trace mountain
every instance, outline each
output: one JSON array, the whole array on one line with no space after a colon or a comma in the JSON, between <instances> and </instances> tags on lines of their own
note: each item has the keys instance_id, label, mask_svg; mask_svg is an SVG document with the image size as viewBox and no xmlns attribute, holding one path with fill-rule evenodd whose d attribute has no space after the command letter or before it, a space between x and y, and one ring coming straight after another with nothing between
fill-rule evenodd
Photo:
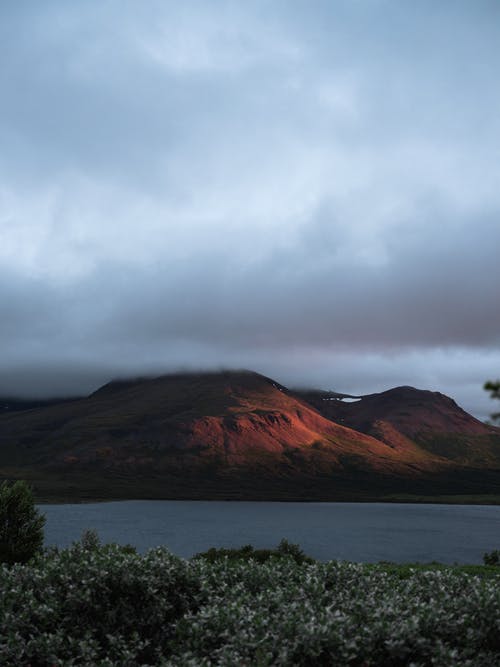
<instances>
[{"instance_id":1,"label":"mountain","mask_svg":"<svg viewBox=\"0 0 500 667\"><path fill-rule=\"evenodd\" d=\"M28 478L42 497L109 498L117 497L301 499L375 499L387 494L412 492L418 494L500 492L500 433L465 414L447 397L405 388L364 397L350 404L342 400L347 395L291 391L271 379L249 371L186 373L110 382L86 398L0 414L0 476Z\"/></svg>"},{"instance_id":2,"label":"mountain","mask_svg":"<svg viewBox=\"0 0 500 667\"><path fill-rule=\"evenodd\" d=\"M403 386L386 391L358 397L354 401L346 402L338 399L328 392L296 392L315 407L324 417L376 438L397 449L406 448L410 443L431 454L462 465L483 468L500 467L500 429L484 424L463 410L450 398L440 393Z\"/></svg>"}]
</instances>

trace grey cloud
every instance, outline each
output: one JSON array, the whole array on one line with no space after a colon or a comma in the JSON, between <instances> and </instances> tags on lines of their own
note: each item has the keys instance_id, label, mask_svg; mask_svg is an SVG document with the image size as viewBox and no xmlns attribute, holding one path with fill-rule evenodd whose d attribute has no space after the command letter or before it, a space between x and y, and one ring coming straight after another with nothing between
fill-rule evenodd
<instances>
[{"instance_id":1,"label":"grey cloud","mask_svg":"<svg viewBox=\"0 0 500 667\"><path fill-rule=\"evenodd\" d=\"M486 346L499 344L500 314L497 307L500 272L496 258L500 240L499 215L487 214L479 224L481 235L476 232L477 221L450 221L443 212L434 211L429 221L418 218L408 221L403 228L388 230L381 241L383 254L380 262L366 263L355 256L356 249L347 232L334 225L330 236L323 234L321 249L314 239L310 245L299 236L296 246L280 252L272 251L261 261L240 268L237 257L200 255L185 263L166 262L164 266L138 275L133 272L122 278L127 287L121 291L108 323L116 335L122 330L132 331L145 340L151 337L184 337L195 340L251 345L253 340L261 339L272 345L329 344L392 347L459 345ZM109 288L111 294L117 291L112 284Z\"/></svg>"},{"instance_id":2,"label":"grey cloud","mask_svg":"<svg viewBox=\"0 0 500 667\"><path fill-rule=\"evenodd\" d=\"M108 376L190 366L249 366L295 384L319 384L349 391L371 391L395 383L425 385L462 396L477 413L487 414L480 383L500 365L499 249L500 245L499 89L496 84L500 47L499 9L495 2L317 2L312 12L310 2L212 2L109 2L69 3L54 0L45 3L5 2L0 6L0 224L1 392L13 386L19 392L85 391Z\"/></svg>"}]
</instances>

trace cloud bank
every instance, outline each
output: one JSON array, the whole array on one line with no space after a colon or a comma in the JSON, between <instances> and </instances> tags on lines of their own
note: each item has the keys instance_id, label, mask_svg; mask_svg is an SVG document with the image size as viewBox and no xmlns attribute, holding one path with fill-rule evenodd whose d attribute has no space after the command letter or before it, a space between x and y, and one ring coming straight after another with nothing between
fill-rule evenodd
<instances>
[{"instance_id":1,"label":"cloud bank","mask_svg":"<svg viewBox=\"0 0 500 667\"><path fill-rule=\"evenodd\" d=\"M28 395L87 392L112 376L185 368L250 367L286 383L365 393L404 383L446 392L481 418L493 409L480 386L500 373L500 160L500 90L496 84L500 55L500 11L496 2L323 1L259 2L52 2L3 2L0 8L0 345L0 392Z\"/></svg>"}]
</instances>

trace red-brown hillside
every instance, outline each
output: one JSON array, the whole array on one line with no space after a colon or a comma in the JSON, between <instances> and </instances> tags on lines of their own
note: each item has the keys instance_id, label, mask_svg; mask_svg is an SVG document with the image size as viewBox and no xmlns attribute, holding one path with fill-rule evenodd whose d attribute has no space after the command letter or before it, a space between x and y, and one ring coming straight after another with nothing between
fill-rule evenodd
<instances>
[{"instance_id":1,"label":"red-brown hillside","mask_svg":"<svg viewBox=\"0 0 500 667\"><path fill-rule=\"evenodd\" d=\"M459 492L484 486L485 476L470 478L467 466L486 454L495 462L500 436L459 410L450 399L405 388L363 398L360 402L348 404L338 400L319 402L308 396L318 409L293 392L266 377L250 372L234 372L173 374L154 378L111 382L86 398L18 412L8 412L0 416L0 476L30 478L48 497L56 493L92 497L141 497L338 498L368 498L396 489L407 491L411 482L418 493ZM500 481L495 477L487 482L490 494L500 490ZM464 457L464 437L473 438L471 450ZM450 449L453 443L459 450L455 459Z\"/></svg>"},{"instance_id":2,"label":"red-brown hillside","mask_svg":"<svg viewBox=\"0 0 500 667\"><path fill-rule=\"evenodd\" d=\"M404 386L379 393L363 396L352 402L334 399L321 392L306 392L302 394L326 417L379 439L396 448L406 448L412 443L428 452L461 464L487 467L500 465L500 430L479 421L459 407L452 399L438 392L427 391Z\"/></svg>"},{"instance_id":3,"label":"red-brown hillside","mask_svg":"<svg viewBox=\"0 0 500 667\"><path fill-rule=\"evenodd\" d=\"M425 457L414 446L398 453L381 441L325 418L312 407L269 379L252 372L223 372L213 373L168 375L152 379L110 382L86 399L3 416L0 422L0 440L4 450L15 445L19 455L43 464L82 464L97 467L163 465L167 460L197 457L230 466L258 465L260 458L267 462L293 452L302 454L312 465L314 461L341 469L347 460L350 467L355 462L364 469L404 471L407 463L429 466L429 456Z\"/></svg>"}]
</instances>

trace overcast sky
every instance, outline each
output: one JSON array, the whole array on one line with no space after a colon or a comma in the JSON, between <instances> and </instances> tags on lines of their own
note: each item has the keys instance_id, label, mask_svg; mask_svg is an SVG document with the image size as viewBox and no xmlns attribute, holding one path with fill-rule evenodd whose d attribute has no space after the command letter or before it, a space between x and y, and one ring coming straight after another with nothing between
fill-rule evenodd
<instances>
[{"instance_id":1,"label":"overcast sky","mask_svg":"<svg viewBox=\"0 0 500 667\"><path fill-rule=\"evenodd\" d=\"M248 367L290 385L310 385L364 394L403 384L445 392L480 418L495 409L481 384L500 375L500 3L495 0L241 0L237 2L142 0L1 0L0 9L0 393L31 395L88 392L114 376L192 368Z\"/></svg>"}]
</instances>

